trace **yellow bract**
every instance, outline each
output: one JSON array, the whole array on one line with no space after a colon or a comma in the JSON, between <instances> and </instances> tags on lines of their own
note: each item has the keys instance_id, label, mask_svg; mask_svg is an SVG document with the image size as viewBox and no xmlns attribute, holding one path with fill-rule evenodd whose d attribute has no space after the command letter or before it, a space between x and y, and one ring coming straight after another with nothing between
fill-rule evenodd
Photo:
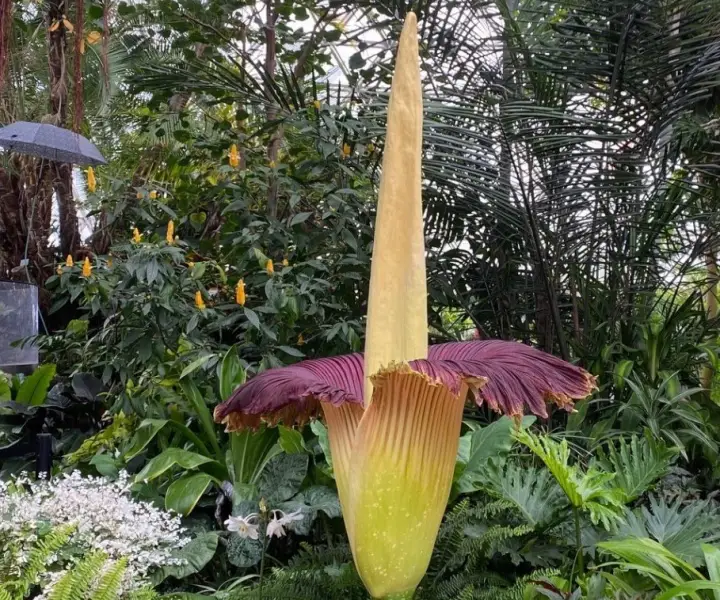
<instances>
[{"instance_id":1,"label":"yellow bract","mask_svg":"<svg viewBox=\"0 0 720 600\"><path fill-rule=\"evenodd\" d=\"M68 254L66 259L66 263L65 263L67 267L72 267L74 266L74 262L72 256L69 254Z\"/></svg>"},{"instance_id":2,"label":"yellow bract","mask_svg":"<svg viewBox=\"0 0 720 600\"><path fill-rule=\"evenodd\" d=\"M202 295L200 291L196 291L195 296L195 305L200 311L205 310L206 306L203 299Z\"/></svg>"},{"instance_id":3,"label":"yellow bract","mask_svg":"<svg viewBox=\"0 0 720 600\"><path fill-rule=\"evenodd\" d=\"M244 306L246 301L245 284L243 279L239 279L236 285L236 303L241 306Z\"/></svg>"},{"instance_id":4,"label":"yellow bract","mask_svg":"<svg viewBox=\"0 0 720 600\"><path fill-rule=\"evenodd\" d=\"M87 170L87 188L90 193L94 193L96 190L96 180L93 168L89 167Z\"/></svg>"},{"instance_id":5,"label":"yellow bract","mask_svg":"<svg viewBox=\"0 0 720 600\"><path fill-rule=\"evenodd\" d=\"M152 199L156 199L158 196L158 195L157 191L154 190L149 193L149 197Z\"/></svg>"},{"instance_id":6,"label":"yellow bract","mask_svg":"<svg viewBox=\"0 0 720 600\"><path fill-rule=\"evenodd\" d=\"M167 223L166 239L167 243L172 245L174 242L174 230L175 232L174 224L173 220L169 220L168 225Z\"/></svg>"},{"instance_id":7,"label":"yellow bract","mask_svg":"<svg viewBox=\"0 0 720 600\"><path fill-rule=\"evenodd\" d=\"M134 243L140 243L142 238L142 237L137 227L136 226L133 230L133 234L132 239Z\"/></svg>"},{"instance_id":8,"label":"yellow bract","mask_svg":"<svg viewBox=\"0 0 720 600\"><path fill-rule=\"evenodd\" d=\"M236 168L240 165L240 156L236 144L232 144L229 151L229 163L231 167Z\"/></svg>"},{"instance_id":9,"label":"yellow bract","mask_svg":"<svg viewBox=\"0 0 720 600\"><path fill-rule=\"evenodd\" d=\"M274 265L272 259L268 259L268 260L266 264L266 270L269 275L272 275L274 272Z\"/></svg>"},{"instance_id":10,"label":"yellow bract","mask_svg":"<svg viewBox=\"0 0 720 600\"><path fill-rule=\"evenodd\" d=\"M92 267L88 257L87 256L84 260L82 268L82 276L86 277L90 277L90 276L92 272Z\"/></svg>"}]
</instances>

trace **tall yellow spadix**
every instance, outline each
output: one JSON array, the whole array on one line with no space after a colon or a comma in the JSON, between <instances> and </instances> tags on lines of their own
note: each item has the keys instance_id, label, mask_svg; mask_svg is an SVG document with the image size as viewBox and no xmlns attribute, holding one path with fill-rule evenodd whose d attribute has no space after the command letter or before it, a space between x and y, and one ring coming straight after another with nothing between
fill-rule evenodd
<instances>
[{"instance_id":1,"label":"tall yellow spadix","mask_svg":"<svg viewBox=\"0 0 720 600\"><path fill-rule=\"evenodd\" d=\"M421 192L422 105L416 16L409 12L401 35L390 99L372 259L365 348L365 406L369 404L372 392L370 377L389 364L426 358L428 345L426 272Z\"/></svg>"}]
</instances>

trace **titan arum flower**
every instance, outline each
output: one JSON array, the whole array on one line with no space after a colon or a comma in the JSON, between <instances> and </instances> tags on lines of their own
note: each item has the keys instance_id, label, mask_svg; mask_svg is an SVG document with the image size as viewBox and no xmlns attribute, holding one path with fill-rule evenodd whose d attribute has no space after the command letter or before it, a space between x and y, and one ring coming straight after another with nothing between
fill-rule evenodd
<instances>
[{"instance_id":1,"label":"titan arum flower","mask_svg":"<svg viewBox=\"0 0 720 600\"><path fill-rule=\"evenodd\" d=\"M464 405L469 392L479 406L484 403L499 412L518 417L527 409L545 418L547 401L572 411L572 401L587 396L595 385L591 376L581 369L521 343L491 340L442 344L428 348L427 298L421 191L422 102L415 15L409 14L402 33L390 101L371 271L365 353L311 360L261 373L239 388L215 410L215 418L232 431L256 427L262 422L300 424L322 413L327 423L335 474L346 527L358 572L373 598L410 599L427 568L449 494L455 464Z\"/></svg>"}]
</instances>

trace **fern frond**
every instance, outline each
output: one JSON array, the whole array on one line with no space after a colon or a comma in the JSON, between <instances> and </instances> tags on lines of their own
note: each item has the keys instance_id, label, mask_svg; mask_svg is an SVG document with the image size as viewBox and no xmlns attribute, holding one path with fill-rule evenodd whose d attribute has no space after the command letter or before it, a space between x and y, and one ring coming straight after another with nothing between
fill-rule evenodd
<instances>
[{"instance_id":1,"label":"fern frond","mask_svg":"<svg viewBox=\"0 0 720 600\"><path fill-rule=\"evenodd\" d=\"M98 577L107 561L107 556L102 553L93 553L85 558L65 574L54 586L49 596L49 600L85 600L89 593L94 582Z\"/></svg>"},{"instance_id":2,"label":"fern frond","mask_svg":"<svg viewBox=\"0 0 720 600\"><path fill-rule=\"evenodd\" d=\"M94 592L92 596L93 600L117 600L120 588L124 574L127 568L128 561L127 558L122 558L112 563L111 563L100 577Z\"/></svg>"},{"instance_id":3,"label":"fern frond","mask_svg":"<svg viewBox=\"0 0 720 600\"><path fill-rule=\"evenodd\" d=\"M45 570L48 559L68 542L75 528L73 524L54 528L41 539L37 542L30 552L27 564L19 580L6 583L5 588L8 593L22 599L27 595L30 589L37 581L40 574Z\"/></svg>"}]
</instances>

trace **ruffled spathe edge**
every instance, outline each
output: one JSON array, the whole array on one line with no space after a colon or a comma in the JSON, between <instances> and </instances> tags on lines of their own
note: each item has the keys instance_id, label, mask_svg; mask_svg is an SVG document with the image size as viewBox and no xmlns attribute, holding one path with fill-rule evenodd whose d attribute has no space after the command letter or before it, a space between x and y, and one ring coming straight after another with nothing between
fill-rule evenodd
<instances>
[{"instance_id":1,"label":"ruffled spathe edge","mask_svg":"<svg viewBox=\"0 0 720 600\"><path fill-rule=\"evenodd\" d=\"M527 410L543 418L547 417L546 403L552 403L571 412L574 401L588 396L596 387L594 378L583 369L522 343L497 340L485 340L441 344L430 348L428 359L412 361L403 365L390 365L373 376L373 383L382 381L383 374L401 368L410 369L426 376L434 383L445 385L455 395L466 383L478 405L486 404L495 411L513 416L520 416ZM348 403L363 406L363 354L352 354L343 356L304 361L290 366L262 372L237 389L230 398L215 408L215 420L224 423L229 431L257 427L264 421L273 424L282 422L288 425L304 423L320 414L321 403L338 406Z\"/></svg>"}]
</instances>

